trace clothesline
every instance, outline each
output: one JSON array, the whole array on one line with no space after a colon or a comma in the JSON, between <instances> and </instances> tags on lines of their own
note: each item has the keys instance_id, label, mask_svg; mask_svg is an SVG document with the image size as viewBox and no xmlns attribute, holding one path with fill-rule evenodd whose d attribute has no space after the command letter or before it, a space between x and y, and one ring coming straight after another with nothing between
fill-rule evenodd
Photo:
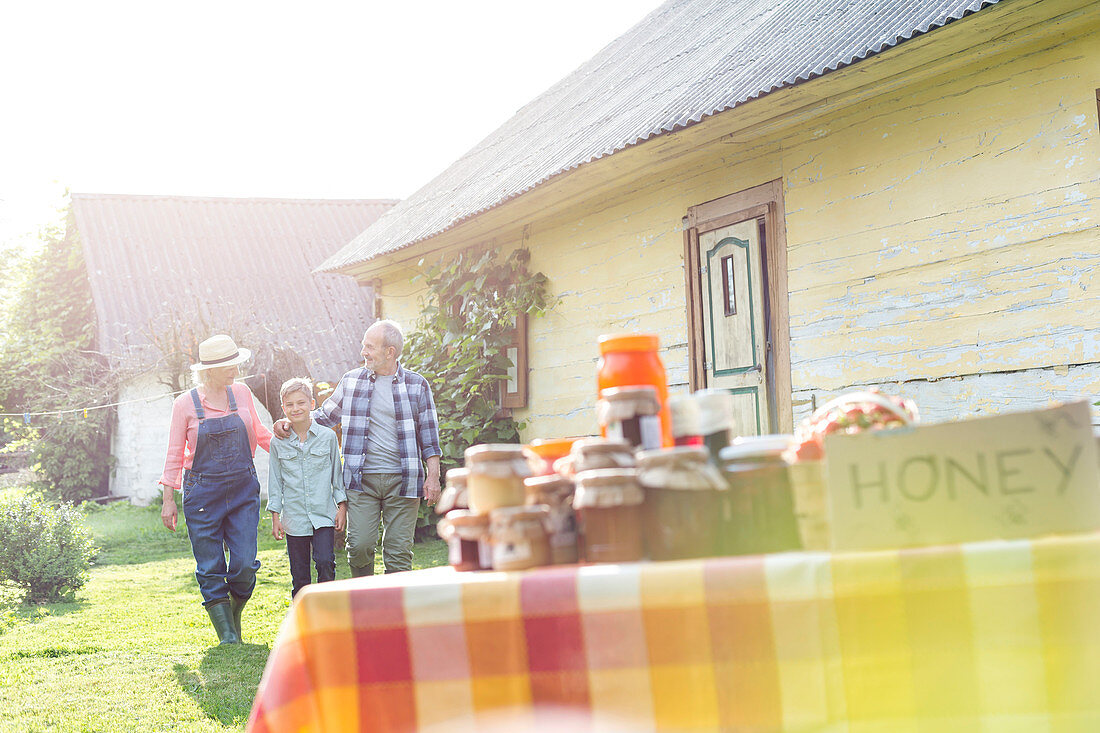
<instances>
[{"instance_id":1,"label":"clothesline","mask_svg":"<svg viewBox=\"0 0 1100 733\"><path fill-rule=\"evenodd\" d=\"M25 424L29 424L31 418L71 414L81 414L83 418L87 419L89 411L109 408L124 405L163 399L166 395L161 394L153 396L138 398L110 403L63 409L42 411L14 413L0 412L0 417L22 417ZM261 376L266 380L267 376L259 373L237 377L242 380ZM188 387L186 389L168 393L168 397L174 398L192 388Z\"/></svg>"}]
</instances>

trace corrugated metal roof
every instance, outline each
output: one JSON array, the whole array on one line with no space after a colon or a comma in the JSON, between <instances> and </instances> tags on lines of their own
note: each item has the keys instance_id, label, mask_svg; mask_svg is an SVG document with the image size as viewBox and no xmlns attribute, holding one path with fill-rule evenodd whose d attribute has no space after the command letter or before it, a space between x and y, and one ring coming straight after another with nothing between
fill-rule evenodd
<instances>
[{"instance_id":1,"label":"corrugated metal roof","mask_svg":"<svg viewBox=\"0 0 1100 733\"><path fill-rule=\"evenodd\" d=\"M171 320L200 313L211 326L268 335L271 346L291 346L304 358L315 377L335 378L358 361L358 344L371 318L367 293L349 276L311 273L315 266L365 229L396 202L392 200L316 200L212 198L89 194L71 194L74 215L81 238L99 322L99 349L115 358L153 360L148 334L164 334Z\"/></svg>"},{"instance_id":2,"label":"corrugated metal roof","mask_svg":"<svg viewBox=\"0 0 1100 733\"><path fill-rule=\"evenodd\" d=\"M981 9L999 0L670 0L524 108L445 171L393 209L320 267L331 270L362 262L431 237L527 191L558 174L666 132L676 130L774 90L793 85L847 65Z\"/></svg>"}]
</instances>

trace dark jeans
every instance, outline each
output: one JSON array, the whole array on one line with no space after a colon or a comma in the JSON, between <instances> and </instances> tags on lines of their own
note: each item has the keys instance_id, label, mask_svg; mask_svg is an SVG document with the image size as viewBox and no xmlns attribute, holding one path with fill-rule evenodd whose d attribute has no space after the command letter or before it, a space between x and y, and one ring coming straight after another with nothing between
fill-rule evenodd
<instances>
[{"instance_id":1,"label":"dark jeans","mask_svg":"<svg viewBox=\"0 0 1100 733\"><path fill-rule=\"evenodd\" d=\"M298 536L286 535L287 548L292 579L292 597L296 595L303 587L311 583L310 556L312 547L312 558L317 570L317 583L335 580L334 527L315 528L313 536Z\"/></svg>"},{"instance_id":2,"label":"dark jeans","mask_svg":"<svg viewBox=\"0 0 1100 733\"><path fill-rule=\"evenodd\" d=\"M238 598L248 599L253 592L260 563L257 559L257 531L259 519L260 500L259 485L253 467L239 473L230 475L200 474L190 470L185 477L183 488L183 505L188 534L196 561L196 576L205 605L227 598L230 592Z\"/></svg>"}]
</instances>

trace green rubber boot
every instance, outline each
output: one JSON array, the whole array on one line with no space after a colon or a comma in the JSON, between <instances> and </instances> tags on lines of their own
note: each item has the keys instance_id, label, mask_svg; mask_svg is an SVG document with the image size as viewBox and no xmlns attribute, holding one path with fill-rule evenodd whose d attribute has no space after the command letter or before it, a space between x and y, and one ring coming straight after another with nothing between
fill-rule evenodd
<instances>
[{"instance_id":1,"label":"green rubber boot","mask_svg":"<svg viewBox=\"0 0 1100 733\"><path fill-rule=\"evenodd\" d=\"M239 640L243 643L242 621L242 612L249 599L247 598L241 599L230 593L230 599L229 603L232 617L233 625Z\"/></svg>"},{"instance_id":2,"label":"green rubber boot","mask_svg":"<svg viewBox=\"0 0 1100 733\"><path fill-rule=\"evenodd\" d=\"M219 600L205 606L219 638L219 645L242 643L234 625L232 611L229 600Z\"/></svg>"}]
</instances>

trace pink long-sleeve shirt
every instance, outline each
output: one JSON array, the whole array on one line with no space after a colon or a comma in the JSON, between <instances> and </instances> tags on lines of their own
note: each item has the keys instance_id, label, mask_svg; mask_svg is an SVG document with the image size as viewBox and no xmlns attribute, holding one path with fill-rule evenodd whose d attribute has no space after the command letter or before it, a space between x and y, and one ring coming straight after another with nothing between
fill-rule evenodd
<instances>
[{"instance_id":1,"label":"pink long-sleeve shirt","mask_svg":"<svg viewBox=\"0 0 1100 733\"><path fill-rule=\"evenodd\" d=\"M177 397L173 403L168 448L161 484L177 489L181 486L183 470L191 468L199 423L189 389ZM238 407L238 413L246 427L253 456L257 445L268 451L272 434L261 422L255 409L253 395L244 383L234 383L231 388ZM207 418L222 417L231 413L211 406L199 391L200 399Z\"/></svg>"}]
</instances>

